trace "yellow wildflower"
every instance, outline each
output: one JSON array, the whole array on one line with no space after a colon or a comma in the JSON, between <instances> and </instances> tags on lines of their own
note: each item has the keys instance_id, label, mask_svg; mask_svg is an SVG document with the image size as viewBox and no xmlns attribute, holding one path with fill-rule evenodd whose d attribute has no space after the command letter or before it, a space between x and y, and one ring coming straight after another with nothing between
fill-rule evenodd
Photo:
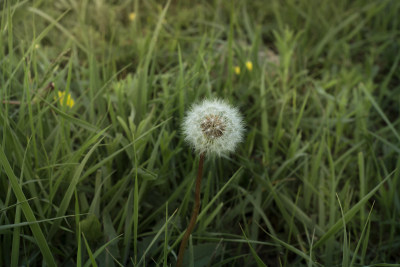
<instances>
[{"instance_id":1,"label":"yellow wildflower","mask_svg":"<svg viewBox=\"0 0 400 267\"><path fill-rule=\"evenodd\" d=\"M71 94L68 93L66 101L66 103L64 99L66 94L65 91L58 91L58 98L61 105L67 104L66 105L71 108L75 105L75 103L71 95Z\"/></svg>"},{"instance_id":2,"label":"yellow wildflower","mask_svg":"<svg viewBox=\"0 0 400 267\"><path fill-rule=\"evenodd\" d=\"M130 14L129 12L129 19L130 21L134 21L136 17L136 13L135 12L131 12Z\"/></svg>"},{"instance_id":3,"label":"yellow wildflower","mask_svg":"<svg viewBox=\"0 0 400 267\"><path fill-rule=\"evenodd\" d=\"M240 75L241 71L240 67L239 66L235 66L234 69L234 71L236 75Z\"/></svg>"},{"instance_id":4,"label":"yellow wildflower","mask_svg":"<svg viewBox=\"0 0 400 267\"><path fill-rule=\"evenodd\" d=\"M252 71L253 67L253 65L251 61L246 61L245 65L246 63L246 68L250 71Z\"/></svg>"}]
</instances>

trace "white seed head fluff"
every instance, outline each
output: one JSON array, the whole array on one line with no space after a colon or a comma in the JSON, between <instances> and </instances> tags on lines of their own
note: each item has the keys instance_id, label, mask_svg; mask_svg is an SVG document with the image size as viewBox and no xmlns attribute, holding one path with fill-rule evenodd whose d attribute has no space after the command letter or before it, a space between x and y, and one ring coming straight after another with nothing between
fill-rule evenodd
<instances>
[{"instance_id":1,"label":"white seed head fluff","mask_svg":"<svg viewBox=\"0 0 400 267\"><path fill-rule=\"evenodd\" d=\"M238 143L242 141L244 130L244 125L242 117L237 108L231 106L218 98L213 100L204 100L202 103L193 105L184 119L182 126L186 141L199 153L214 154L220 155L234 151Z\"/></svg>"}]
</instances>

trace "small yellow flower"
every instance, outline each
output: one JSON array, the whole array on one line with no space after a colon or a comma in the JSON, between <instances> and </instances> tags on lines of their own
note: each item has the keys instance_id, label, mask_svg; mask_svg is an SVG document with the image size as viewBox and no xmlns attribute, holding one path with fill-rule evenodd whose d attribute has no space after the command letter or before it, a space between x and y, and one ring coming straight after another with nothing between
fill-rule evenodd
<instances>
[{"instance_id":1,"label":"small yellow flower","mask_svg":"<svg viewBox=\"0 0 400 267\"><path fill-rule=\"evenodd\" d=\"M136 17L136 13L135 12L131 12L130 14L129 12L129 19L130 21L134 21Z\"/></svg>"},{"instance_id":2,"label":"small yellow flower","mask_svg":"<svg viewBox=\"0 0 400 267\"><path fill-rule=\"evenodd\" d=\"M236 75L240 75L241 71L240 67L239 66L235 66L234 69L234 71Z\"/></svg>"},{"instance_id":3,"label":"small yellow flower","mask_svg":"<svg viewBox=\"0 0 400 267\"><path fill-rule=\"evenodd\" d=\"M40 45L39 44L35 44L35 49L39 49L40 47Z\"/></svg>"},{"instance_id":4,"label":"small yellow flower","mask_svg":"<svg viewBox=\"0 0 400 267\"><path fill-rule=\"evenodd\" d=\"M253 65L251 61L246 61L245 66L246 64L246 68L250 71L254 70L253 69Z\"/></svg>"},{"instance_id":5,"label":"small yellow flower","mask_svg":"<svg viewBox=\"0 0 400 267\"><path fill-rule=\"evenodd\" d=\"M72 108L75 104L75 103L72 97L71 98L71 94L68 93L67 97L66 102L65 104L69 107ZM64 99L66 94L65 91L58 91L58 98L61 105L64 105L64 101L66 101ZM56 100L58 99L56 98L55 98Z\"/></svg>"}]
</instances>

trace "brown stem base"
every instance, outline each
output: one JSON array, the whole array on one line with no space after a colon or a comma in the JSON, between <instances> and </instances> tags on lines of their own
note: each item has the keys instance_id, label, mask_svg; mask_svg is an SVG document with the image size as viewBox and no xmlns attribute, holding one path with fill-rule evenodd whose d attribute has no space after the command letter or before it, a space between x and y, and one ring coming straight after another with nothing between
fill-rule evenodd
<instances>
[{"instance_id":1,"label":"brown stem base","mask_svg":"<svg viewBox=\"0 0 400 267\"><path fill-rule=\"evenodd\" d=\"M193 209L191 218L188 226L181 242L178 255L177 262L177 267L181 267L182 266L185 249L188 242L188 240L195 226L197 218L199 213L200 205L200 196L201 182L203 169L204 157L205 157L204 153L200 155L199 165L196 182L195 191L195 203Z\"/></svg>"}]
</instances>

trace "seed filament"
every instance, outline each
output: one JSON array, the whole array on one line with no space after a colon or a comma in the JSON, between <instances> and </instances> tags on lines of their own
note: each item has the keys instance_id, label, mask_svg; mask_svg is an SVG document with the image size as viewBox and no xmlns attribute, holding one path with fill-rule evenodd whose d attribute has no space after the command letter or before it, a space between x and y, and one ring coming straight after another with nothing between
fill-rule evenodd
<instances>
[{"instance_id":1,"label":"seed filament","mask_svg":"<svg viewBox=\"0 0 400 267\"><path fill-rule=\"evenodd\" d=\"M213 139L220 137L224 134L226 127L224 120L221 116L215 115L211 114L213 115L207 115L203 120L200 126L203 132L208 138Z\"/></svg>"}]
</instances>

